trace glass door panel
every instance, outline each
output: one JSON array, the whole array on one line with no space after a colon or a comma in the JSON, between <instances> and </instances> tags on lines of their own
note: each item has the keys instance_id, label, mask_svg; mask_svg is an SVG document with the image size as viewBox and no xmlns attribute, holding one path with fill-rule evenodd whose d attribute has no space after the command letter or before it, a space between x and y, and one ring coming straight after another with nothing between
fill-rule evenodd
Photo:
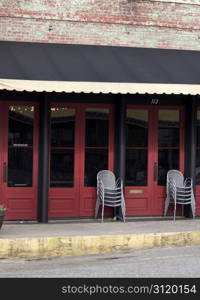
<instances>
[{"instance_id":1,"label":"glass door panel","mask_svg":"<svg viewBox=\"0 0 200 300\"><path fill-rule=\"evenodd\" d=\"M85 169L84 176L84 186L89 187L96 187L96 177L99 170L108 169L108 158L109 136L109 109L97 108L86 108L85 111L85 164L84 171Z\"/></svg>"},{"instance_id":2,"label":"glass door panel","mask_svg":"<svg viewBox=\"0 0 200 300\"><path fill-rule=\"evenodd\" d=\"M59 107L51 107L51 139L50 162L50 187L74 187L74 159L75 137L75 108Z\"/></svg>"},{"instance_id":3,"label":"glass door panel","mask_svg":"<svg viewBox=\"0 0 200 300\"><path fill-rule=\"evenodd\" d=\"M197 137L196 144L197 142L196 147L196 185L200 185L200 110L198 110L197 113Z\"/></svg>"},{"instance_id":4,"label":"glass door panel","mask_svg":"<svg viewBox=\"0 0 200 300\"><path fill-rule=\"evenodd\" d=\"M180 157L179 153L180 151L180 110L171 110L163 109L158 111L158 185L166 185L166 179L167 171L171 169L179 169L179 165Z\"/></svg>"},{"instance_id":5,"label":"glass door panel","mask_svg":"<svg viewBox=\"0 0 200 300\"><path fill-rule=\"evenodd\" d=\"M126 118L126 162L125 185L128 186L147 186L148 160L148 110L142 109L127 109Z\"/></svg>"},{"instance_id":6,"label":"glass door panel","mask_svg":"<svg viewBox=\"0 0 200 300\"><path fill-rule=\"evenodd\" d=\"M7 183L8 187L31 187L33 184L33 132L34 110L34 106L9 106L8 125L8 162L7 179Z\"/></svg>"},{"instance_id":7,"label":"glass door panel","mask_svg":"<svg viewBox=\"0 0 200 300\"><path fill-rule=\"evenodd\" d=\"M196 215L200 215L200 107L198 107L197 112L197 128L196 145L196 176L195 180L196 186L196 193L195 197L196 201Z\"/></svg>"}]
</instances>

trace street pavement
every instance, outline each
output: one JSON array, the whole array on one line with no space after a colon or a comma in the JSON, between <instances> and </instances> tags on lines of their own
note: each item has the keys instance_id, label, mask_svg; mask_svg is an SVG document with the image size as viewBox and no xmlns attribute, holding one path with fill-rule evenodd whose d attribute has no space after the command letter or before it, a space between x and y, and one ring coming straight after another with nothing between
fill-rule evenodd
<instances>
[{"instance_id":1,"label":"street pavement","mask_svg":"<svg viewBox=\"0 0 200 300\"><path fill-rule=\"evenodd\" d=\"M171 278L200 278L200 246L190 246L188 247L178 247L156 248L150 249L129 251L125 253L106 254L98 255L87 255L83 257L72 257L58 258L39 260L33 260L29 261L21 259L13 260L8 259L0 260L0 277L3 278L102 278L106 277L115 278L160 278L164 277Z\"/></svg>"}]
</instances>

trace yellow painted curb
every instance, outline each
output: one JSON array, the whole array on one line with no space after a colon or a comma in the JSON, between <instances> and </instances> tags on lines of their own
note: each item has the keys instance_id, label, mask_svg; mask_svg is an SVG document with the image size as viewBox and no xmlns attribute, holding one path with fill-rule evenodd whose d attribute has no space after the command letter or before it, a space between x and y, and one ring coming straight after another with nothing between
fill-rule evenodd
<instances>
[{"instance_id":1,"label":"yellow painted curb","mask_svg":"<svg viewBox=\"0 0 200 300\"><path fill-rule=\"evenodd\" d=\"M56 237L43 237L7 239L0 239L0 258L19 258L32 259L49 258L65 256L74 256L120 252L131 250L152 248L155 247L183 246L196 245L200 244L200 232L172 232L168 233L151 233L127 235L114 235L92 236L78 236Z\"/></svg>"}]
</instances>

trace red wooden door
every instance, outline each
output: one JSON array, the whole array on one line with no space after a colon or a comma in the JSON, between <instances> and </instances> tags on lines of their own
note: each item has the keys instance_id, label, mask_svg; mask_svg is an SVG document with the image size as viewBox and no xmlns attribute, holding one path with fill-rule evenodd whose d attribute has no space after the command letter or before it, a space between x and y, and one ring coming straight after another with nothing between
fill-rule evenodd
<instances>
[{"instance_id":1,"label":"red wooden door","mask_svg":"<svg viewBox=\"0 0 200 300\"><path fill-rule=\"evenodd\" d=\"M38 122L37 118L38 114L38 108L36 104L30 102L29 104L20 102L21 103L0 103L1 109L1 137L0 141L1 153L1 170L2 170L0 179L1 183L1 193L3 201L7 207L6 219L24 219L24 220L37 218L37 197L38 175Z\"/></svg>"},{"instance_id":2,"label":"red wooden door","mask_svg":"<svg viewBox=\"0 0 200 300\"><path fill-rule=\"evenodd\" d=\"M50 168L49 181L49 217L74 217L78 216L79 206L79 184L80 152L79 154L80 146L80 121L79 117L80 113L80 109L78 105L74 104L68 104L60 103L58 104L52 104L51 106L50 143L50 163L49 170Z\"/></svg>"},{"instance_id":3,"label":"red wooden door","mask_svg":"<svg viewBox=\"0 0 200 300\"><path fill-rule=\"evenodd\" d=\"M50 174L49 179L50 183L49 194L49 217L70 217L93 216L96 199L96 175L99 170L108 168L112 171L113 165L113 133L112 135L113 117L112 106L108 105L80 104L68 104L60 103L51 105L51 131L50 154Z\"/></svg>"},{"instance_id":4,"label":"red wooden door","mask_svg":"<svg viewBox=\"0 0 200 300\"><path fill-rule=\"evenodd\" d=\"M179 169L183 172L184 162L184 143L183 112L181 107L153 107L146 106L140 107L128 106L126 120L126 165L125 194L127 210L127 215L162 215L165 197L166 174L169 169Z\"/></svg>"},{"instance_id":5,"label":"red wooden door","mask_svg":"<svg viewBox=\"0 0 200 300\"><path fill-rule=\"evenodd\" d=\"M82 135L81 146L82 150L80 151L81 155L80 165L82 166L80 169L80 216L94 216L94 209L96 201L96 185L97 183L96 178L98 171L106 169L113 170L113 163L114 153L113 145L114 147L113 107L112 105L100 104L86 104L82 105L83 134ZM110 213L109 209L105 210L105 214Z\"/></svg>"}]
</instances>

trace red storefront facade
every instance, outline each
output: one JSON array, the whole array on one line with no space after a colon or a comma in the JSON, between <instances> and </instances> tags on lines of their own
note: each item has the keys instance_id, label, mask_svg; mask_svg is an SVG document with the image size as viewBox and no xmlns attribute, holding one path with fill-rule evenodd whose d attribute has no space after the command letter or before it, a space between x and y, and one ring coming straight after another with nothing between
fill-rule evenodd
<instances>
[{"instance_id":1,"label":"red storefront facade","mask_svg":"<svg viewBox=\"0 0 200 300\"><path fill-rule=\"evenodd\" d=\"M1 16L0 29L0 136L0 201L8 207L6 218L10 220L35 220L46 222L50 218L70 218L93 217L96 198L96 172L104 167L114 171L116 175L122 177L124 182L127 211L127 216L162 216L165 197L165 187L166 171L172 168L180 169L185 175L193 178L196 194L197 216L200 212L200 192L199 167L200 163L199 120L200 71L198 65L200 48L199 43L199 1L183 0L135 1L121 0L114 4L111 0L66 1L60 0L55 2L39 0L34 4L24 0L17 2L2 0L0 4ZM106 215L111 216L112 212L108 210Z\"/></svg>"},{"instance_id":2,"label":"red storefront facade","mask_svg":"<svg viewBox=\"0 0 200 300\"><path fill-rule=\"evenodd\" d=\"M124 163L124 184L125 190L126 212L127 217L142 216L162 216L165 198L166 172L170 169L178 169L187 175L187 149L188 145L186 129L187 123L187 104L188 96L173 96L173 100L176 104L171 106L164 104L169 101L169 96L158 95L160 105L138 104L142 100L148 102L152 100L152 95L139 96L124 96L123 101L127 102L125 110L125 137L124 152L118 149L123 144L119 144L119 119L116 113L119 96L107 95L88 95L83 97L89 99L88 103L77 103L76 100L82 95L63 95L59 101L60 95L52 94L49 97L49 111L48 128L49 136L47 160L48 160L47 177L48 175L46 206L45 211L48 219L93 218L96 199L96 173L102 169L111 169L122 178L123 172L119 166L121 152L125 154L121 158ZM30 93L15 93L3 91L0 97L6 100L1 102L1 176L1 202L7 206L7 220L40 220L45 192L41 195L44 176L43 164L44 160L42 143L46 143L45 139L41 141L42 122L43 116L40 96L36 93L32 93L31 97L37 101L17 101L18 97L22 99ZM199 215L199 197L198 172L196 180L196 195L197 215ZM196 167L199 162L198 141L196 150L197 154ZM108 210L107 216L112 217L112 211ZM99 103L92 103L95 97ZM137 104L131 104L134 97ZM68 102L66 98L71 98L72 102ZM8 101L14 97L16 101ZM57 101L52 101L56 95ZM109 103L105 103L106 99Z\"/></svg>"}]
</instances>

